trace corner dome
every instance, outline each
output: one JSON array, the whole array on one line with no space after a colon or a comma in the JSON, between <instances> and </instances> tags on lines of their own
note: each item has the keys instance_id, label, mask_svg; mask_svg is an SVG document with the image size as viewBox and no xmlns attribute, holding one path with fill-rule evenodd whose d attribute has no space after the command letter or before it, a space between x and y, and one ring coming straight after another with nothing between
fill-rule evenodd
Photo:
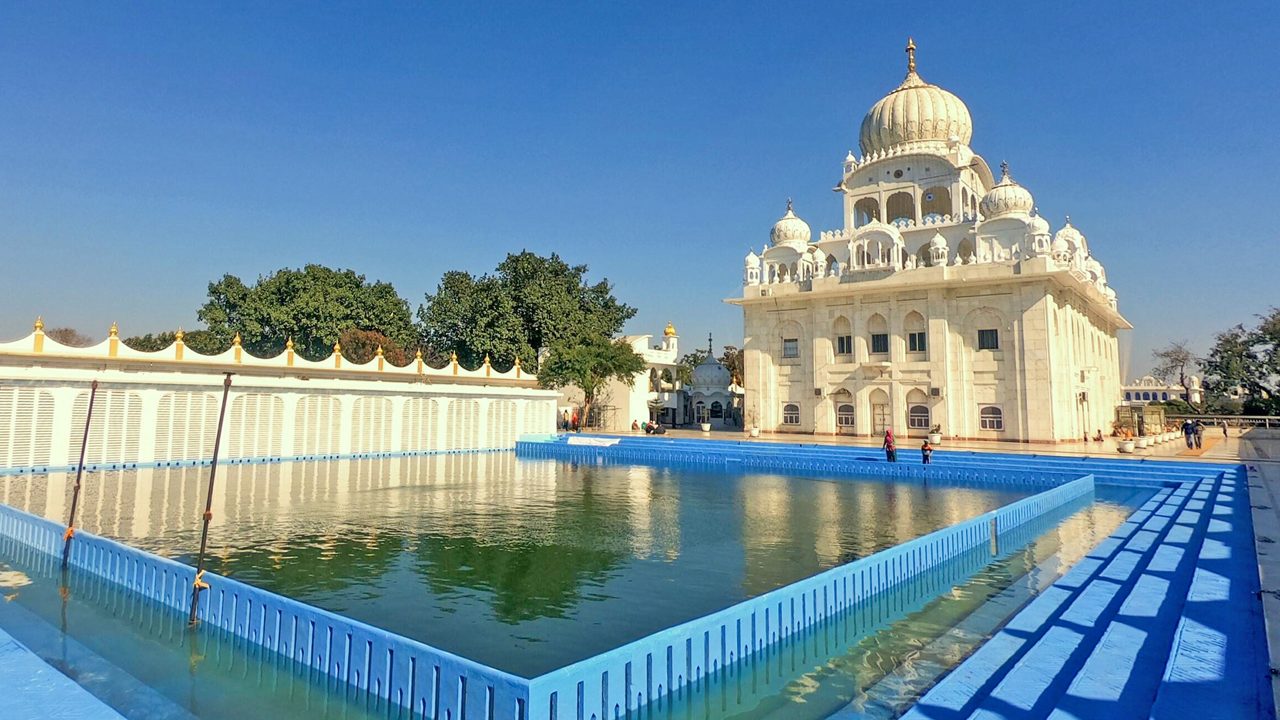
<instances>
[{"instance_id":1,"label":"corner dome","mask_svg":"<svg viewBox=\"0 0 1280 720\"><path fill-rule=\"evenodd\" d=\"M669 321L665 328L663 333L664 337L673 337L677 336L677 332L675 326Z\"/></svg>"},{"instance_id":2,"label":"corner dome","mask_svg":"<svg viewBox=\"0 0 1280 720\"><path fill-rule=\"evenodd\" d=\"M1069 215L1067 216L1065 226L1054 235L1055 245L1060 241L1069 246L1074 251L1078 251L1082 250L1087 252L1087 243L1083 235L1071 224Z\"/></svg>"},{"instance_id":3,"label":"corner dome","mask_svg":"<svg viewBox=\"0 0 1280 720\"><path fill-rule=\"evenodd\" d=\"M871 156L901 145L924 144L946 147L955 141L968 145L972 136L972 120L967 107L957 96L937 86L925 82L915 71L915 44L910 38L907 46L908 60L908 73L901 84L872 107L863 119L860 130L859 144L864 156Z\"/></svg>"},{"instance_id":4,"label":"corner dome","mask_svg":"<svg viewBox=\"0 0 1280 720\"><path fill-rule=\"evenodd\" d=\"M1029 230L1030 234L1038 236L1043 235L1048 235L1051 233L1049 222L1037 213L1033 215ZM1034 207L1032 212L1035 212Z\"/></svg>"},{"instance_id":5,"label":"corner dome","mask_svg":"<svg viewBox=\"0 0 1280 720\"><path fill-rule=\"evenodd\" d=\"M811 238L811 231L810 226L793 212L792 200L788 199L786 212L783 217L776 222L772 229L770 236L773 245L803 245L808 244Z\"/></svg>"},{"instance_id":6,"label":"corner dome","mask_svg":"<svg viewBox=\"0 0 1280 720\"><path fill-rule=\"evenodd\" d=\"M749 251L745 259L746 266L752 268L758 268L761 264L760 258L753 251Z\"/></svg>"},{"instance_id":7,"label":"corner dome","mask_svg":"<svg viewBox=\"0 0 1280 720\"><path fill-rule=\"evenodd\" d=\"M1035 207L1034 199L1030 193L1011 178L1008 163L1001 163L1002 175L1001 180L984 195L980 203L980 209L983 215L987 219L1018 213L1029 215Z\"/></svg>"},{"instance_id":8,"label":"corner dome","mask_svg":"<svg viewBox=\"0 0 1280 720\"><path fill-rule=\"evenodd\" d=\"M932 249L947 249L948 245L945 237L940 232L936 232L930 241L929 246Z\"/></svg>"}]
</instances>

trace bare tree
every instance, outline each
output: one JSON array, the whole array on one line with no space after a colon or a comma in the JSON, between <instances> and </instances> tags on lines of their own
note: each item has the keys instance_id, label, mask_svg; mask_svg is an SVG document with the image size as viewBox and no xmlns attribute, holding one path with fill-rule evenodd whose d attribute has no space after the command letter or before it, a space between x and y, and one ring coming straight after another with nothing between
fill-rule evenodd
<instances>
[{"instance_id":1,"label":"bare tree","mask_svg":"<svg viewBox=\"0 0 1280 720\"><path fill-rule=\"evenodd\" d=\"M1156 363L1152 370L1152 375L1164 382L1169 383L1176 382L1184 388L1184 399L1198 412L1202 409L1192 402L1191 381L1191 374L1198 365L1197 357L1188 349L1186 340L1172 342L1165 347L1153 351L1153 358Z\"/></svg>"},{"instance_id":2,"label":"bare tree","mask_svg":"<svg viewBox=\"0 0 1280 720\"><path fill-rule=\"evenodd\" d=\"M45 331L45 336L63 345L74 347L86 347L96 344L93 339L73 328L67 327L59 327L50 329Z\"/></svg>"}]
</instances>

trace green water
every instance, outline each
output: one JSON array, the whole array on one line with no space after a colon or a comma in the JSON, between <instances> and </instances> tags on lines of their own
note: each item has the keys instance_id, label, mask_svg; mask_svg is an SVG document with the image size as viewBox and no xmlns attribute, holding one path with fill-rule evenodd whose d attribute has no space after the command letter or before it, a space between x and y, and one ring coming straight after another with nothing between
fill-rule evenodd
<instances>
[{"instance_id":1,"label":"green water","mask_svg":"<svg viewBox=\"0 0 1280 720\"><path fill-rule=\"evenodd\" d=\"M576 466L541 460L518 460L506 453L378 460L224 467L215 494L210 569L529 678L1019 499L1023 491L888 482L713 473L623 466ZM79 527L188 562L196 546L207 468L95 473L86 477ZM1 478L6 503L64 521L71 480L58 476Z\"/></svg>"}]
</instances>

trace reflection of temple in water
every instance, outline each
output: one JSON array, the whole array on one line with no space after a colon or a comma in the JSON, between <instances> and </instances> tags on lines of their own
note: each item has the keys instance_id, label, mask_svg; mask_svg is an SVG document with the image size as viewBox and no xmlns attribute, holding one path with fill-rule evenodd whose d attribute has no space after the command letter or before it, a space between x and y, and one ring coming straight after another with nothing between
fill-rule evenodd
<instances>
[{"instance_id":1,"label":"reflection of temple in water","mask_svg":"<svg viewBox=\"0 0 1280 720\"><path fill-rule=\"evenodd\" d=\"M828 568L854 560L986 512L1001 504L987 491L953 487L932 488L923 484L841 480L809 480L800 492L793 477L766 475L752 477L738 486L742 508L741 535L746 564L743 586L745 594L752 597L811 575L813 568Z\"/></svg>"}]
</instances>

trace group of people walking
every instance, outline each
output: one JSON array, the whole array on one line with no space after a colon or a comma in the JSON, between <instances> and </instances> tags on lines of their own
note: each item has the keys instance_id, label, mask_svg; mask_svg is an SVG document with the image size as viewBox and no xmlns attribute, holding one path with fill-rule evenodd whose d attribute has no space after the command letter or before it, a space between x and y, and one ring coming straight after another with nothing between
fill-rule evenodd
<instances>
[{"instance_id":1,"label":"group of people walking","mask_svg":"<svg viewBox=\"0 0 1280 720\"><path fill-rule=\"evenodd\" d=\"M897 462L897 448L892 429L886 429L882 445L888 462ZM931 463L931 458L933 450L932 446L927 438L922 443L921 450L922 464L927 465Z\"/></svg>"}]
</instances>

